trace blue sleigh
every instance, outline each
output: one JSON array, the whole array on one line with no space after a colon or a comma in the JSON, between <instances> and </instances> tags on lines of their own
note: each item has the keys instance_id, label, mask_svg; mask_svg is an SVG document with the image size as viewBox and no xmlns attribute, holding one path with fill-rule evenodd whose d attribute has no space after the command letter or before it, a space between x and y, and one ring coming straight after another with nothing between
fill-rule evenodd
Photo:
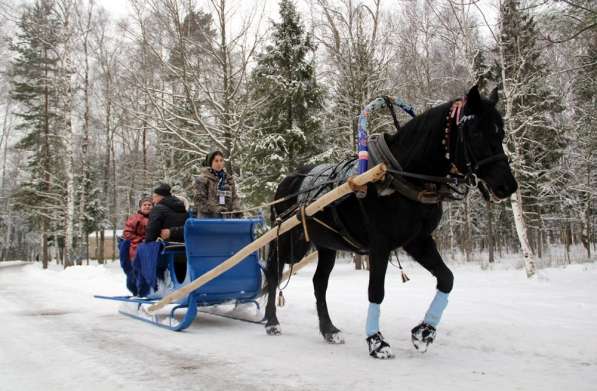
<instances>
[{"instance_id":1,"label":"blue sleigh","mask_svg":"<svg viewBox=\"0 0 597 391\"><path fill-rule=\"evenodd\" d=\"M235 308L244 303L254 303L258 311L259 306L255 299L261 294L262 284L262 276L258 253L254 252L230 269L192 292L182 299L165 307L157 313L148 313L147 308L161 299L167 294L177 290L219 265L246 245L254 241L254 228L264 222L261 218L237 219L199 219L191 218L186 221L184 228L185 244L159 242L140 245L134 271L131 270L131 264L128 260L128 241L123 241L120 246L121 264L127 276L127 287L133 292L138 292L138 296L94 296L98 298L122 302L119 313L175 331L179 331L189 327L199 311L217 314L208 310L222 304L232 304ZM159 287L146 285L147 275L152 273L166 277ZM242 315L237 317L234 311L218 314L257 322L260 320L243 319Z\"/></svg>"}]
</instances>

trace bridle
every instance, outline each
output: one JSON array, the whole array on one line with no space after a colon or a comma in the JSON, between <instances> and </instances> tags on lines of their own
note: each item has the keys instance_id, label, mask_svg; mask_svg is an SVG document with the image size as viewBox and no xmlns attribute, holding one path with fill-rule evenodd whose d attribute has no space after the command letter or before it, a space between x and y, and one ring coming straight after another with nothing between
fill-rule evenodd
<instances>
[{"instance_id":1,"label":"bridle","mask_svg":"<svg viewBox=\"0 0 597 391\"><path fill-rule=\"evenodd\" d=\"M482 191L492 194L483 180L479 178L479 171L482 166L503 160L509 161L508 156L504 153L498 153L479 160L474 151L470 142L470 132L465 123L475 118L474 114L460 116L466 104L466 96L453 102L446 123L443 143L445 150L445 157L450 165L450 170L448 175L461 179L461 183L466 184L469 188L481 185L486 187ZM460 149L464 158L465 173L461 173L457 167L456 160L458 158ZM453 157L451 153L451 138L453 125L455 125L456 135L456 142Z\"/></svg>"},{"instance_id":2,"label":"bridle","mask_svg":"<svg viewBox=\"0 0 597 391\"><path fill-rule=\"evenodd\" d=\"M444 137L442 141L445 151L445 157L450 167L449 172L444 176L435 176L408 172L404 171L393 155L383 135L370 135L368 141L370 158L374 162L384 162L388 167L388 176L382 185L384 194L391 188L411 199L430 204L441 202L442 198L460 199L471 188L478 187L480 191L494 202L502 202L494 194L486 183L478 175L481 167L494 162L502 160L508 161L508 157L503 153L494 154L486 158L480 159L476 156L471 144L469 130L465 123L475 118L475 114L467 115L461 115L466 103L466 96L453 102L446 120L444 131ZM444 185L454 193L421 191L414 190L410 184L403 179L407 178L422 180L426 183ZM392 115L397 132L400 132L400 127L393 107L388 97L383 97ZM460 149L464 158L465 174L459 170L456 163ZM454 154L451 153L451 140L454 133L456 134L456 142L454 146ZM457 188L463 184L466 188L465 193Z\"/></svg>"}]
</instances>

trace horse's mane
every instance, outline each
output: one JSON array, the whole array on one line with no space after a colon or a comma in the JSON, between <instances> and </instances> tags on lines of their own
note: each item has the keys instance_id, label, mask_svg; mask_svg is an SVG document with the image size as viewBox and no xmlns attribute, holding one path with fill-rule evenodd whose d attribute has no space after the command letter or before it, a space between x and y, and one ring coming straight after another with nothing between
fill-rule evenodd
<instances>
[{"instance_id":1,"label":"horse's mane","mask_svg":"<svg viewBox=\"0 0 597 391\"><path fill-rule=\"evenodd\" d=\"M444 131L447 116L453 101L450 101L431 108L409 121L402 127L398 133L388 135L387 140L402 166L406 171L411 170L430 174L438 169L430 166L434 157L441 157L442 153L433 142L442 137L440 133Z\"/></svg>"}]
</instances>

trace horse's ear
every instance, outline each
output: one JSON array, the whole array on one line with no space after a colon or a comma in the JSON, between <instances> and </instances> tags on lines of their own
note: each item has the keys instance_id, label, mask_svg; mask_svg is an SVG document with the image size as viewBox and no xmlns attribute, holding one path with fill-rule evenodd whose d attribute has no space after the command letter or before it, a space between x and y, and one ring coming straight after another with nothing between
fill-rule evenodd
<instances>
[{"instance_id":1,"label":"horse's ear","mask_svg":"<svg viewBox=\"0 0 597 391\"><path fill-rule=\"evenodd\" d=\"M495 106L498 102L499 98L498 91L498 87L495 87L491 92L489 99L491 103Z\"/></svg>"},{"instance_id":2,"label":"horse's ear","mask_svg":"<svg viewBox=\"0 0 597 391\"><path fill-rule=\"evenodd\" d=\"M477 84L476 86L475 84L470 90L467 95L467 105L470 105L473 109L477 109L480 107L481 99Z\"/></svg>"}]
</instances>

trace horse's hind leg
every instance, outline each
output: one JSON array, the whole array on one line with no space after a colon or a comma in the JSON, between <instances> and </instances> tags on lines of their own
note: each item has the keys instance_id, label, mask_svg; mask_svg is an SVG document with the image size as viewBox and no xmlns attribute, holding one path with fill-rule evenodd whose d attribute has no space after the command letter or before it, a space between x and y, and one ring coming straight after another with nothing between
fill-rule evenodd
<instances>
[{"instance_id":1,"label":"horse's hind leg","mask_svg":"<svg viewBox=\"0 0 597 391\"><path fill-rule=\"evenodd\" d=\"M265 317L266 323L265 328L268 335L281 335L281 329L276 314L276 293L282 272L282 265L278 265L278 261L277 250L275 246L270 246L270 251L265 272L264 270L267 283L267 293L268 297L265 312Z\"/></svg>"},{"instance_id":2,"label":"horse's hind leg","mask_svg":"<svg viewBox=\"0 0 597 391\"><path fill-rule=\"evenodd\" d=\"M276 314L276 293L282 274L283 269L285 264L298 262L306 253L310 247L309 243L305 242L303 231L299 228L295 228L277 239L270 243L270 249L265 274L267 282L267 287L268 297L265 314L266 324L266 332L270 335L281 335L281 329Z\"/></svg>"},{"instance_id":3,"label":"horse's hind leg","mask_svg":"<svg viewBox=\"0 0 597 391\"><path fill-rule=\"evenodd\" d=\"M314 290L319 321L319 325L320 331L325 340L330 343L339 344L344 343L344 340L340 333L340 330L334 326L330 318L327 306L326 297L326 293L330 274L335 264L336 251L322 248L317 251L319 251L317 268L313 278Z\"/></svg>"}]
</instances>

